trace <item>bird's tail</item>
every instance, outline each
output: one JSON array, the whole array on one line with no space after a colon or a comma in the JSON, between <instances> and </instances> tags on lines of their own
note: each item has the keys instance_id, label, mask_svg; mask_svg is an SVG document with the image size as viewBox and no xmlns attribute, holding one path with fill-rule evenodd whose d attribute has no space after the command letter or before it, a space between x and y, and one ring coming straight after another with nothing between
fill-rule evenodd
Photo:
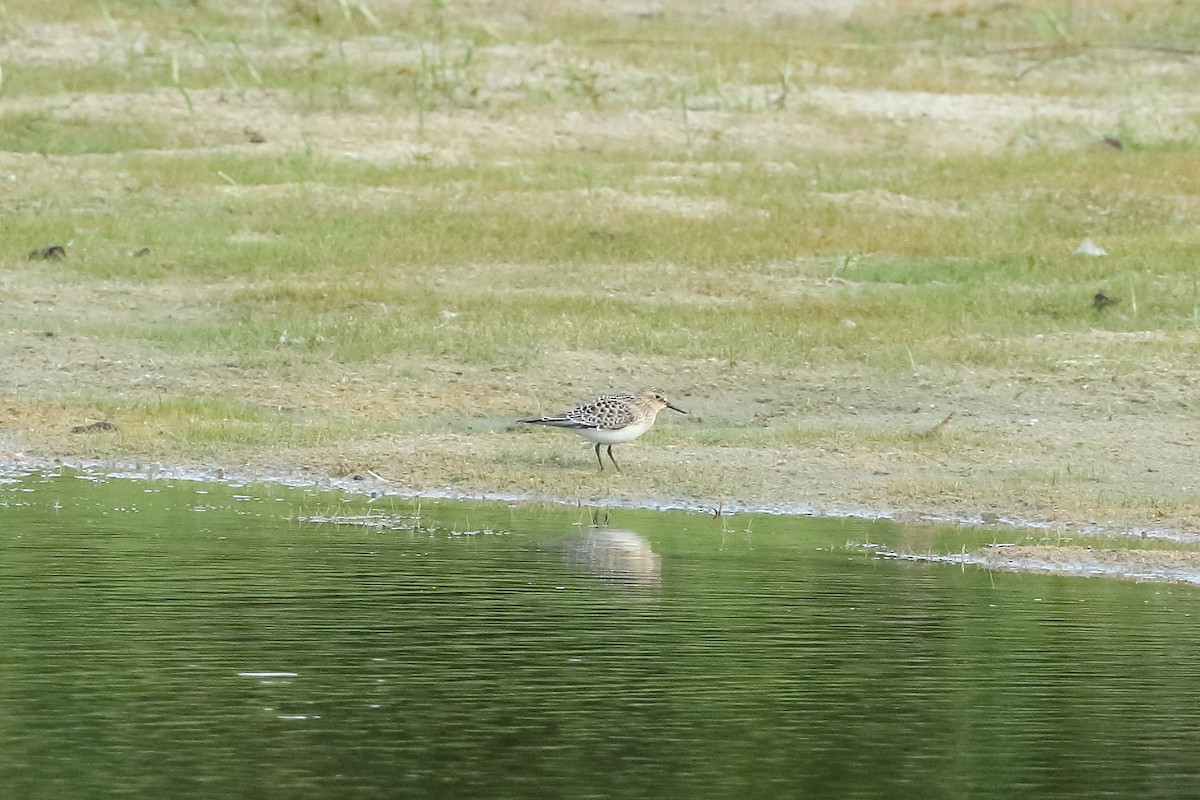
<instances>
[{"instance_id":1,"label":"bird's tail","mask_svg":"<svg viewBox=\"0 0 1200 800\"><path fill-rule=\"evenodd\" d=\"M518 423L543 425L564 428L577 428L588 427L567 417L541 417L539 418L533 418L516 420Z\"/></svg>"}]
</instances>

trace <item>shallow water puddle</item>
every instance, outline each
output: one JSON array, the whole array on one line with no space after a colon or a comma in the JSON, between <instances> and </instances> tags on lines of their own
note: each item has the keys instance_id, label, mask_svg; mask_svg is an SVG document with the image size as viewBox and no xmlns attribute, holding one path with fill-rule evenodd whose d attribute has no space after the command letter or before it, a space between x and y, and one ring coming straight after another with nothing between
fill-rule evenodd
<instances>
[{"instance_id":1,"label":"shallow water puddle","mask_svg":"<svg viewBox=\"0 0 1200 800\"><path fill-rule=\"evenodd\" d=\"M121 480L82 475L16 477L0 491L0 797L580 797L902 796L915 791L949 797L1188 796L1200 775L1199 592L1194 588L1015 574L876 558L873 549L954 552L972 532L916 530L881 522L667 513L380 498L261 485L234 487L173 480Z\"/></svg>"}]
</instances>

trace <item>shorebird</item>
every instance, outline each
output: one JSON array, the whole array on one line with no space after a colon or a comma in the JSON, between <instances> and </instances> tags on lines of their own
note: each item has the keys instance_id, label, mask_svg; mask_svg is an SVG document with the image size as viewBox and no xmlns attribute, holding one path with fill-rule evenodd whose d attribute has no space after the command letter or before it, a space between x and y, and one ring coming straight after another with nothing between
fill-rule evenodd
<instances>
[{"instance_id":1,"label":"shorebird","mask_svg":"<svg viewBox=\"0 0 1200 800\"><path fill-rule=\"evenodd\" d=\"M653 426L658 412L667 407L679 413L688 413L669 402L660 389L646 387L635 393L621 392L601 396L558 415L517 420L521 423L543 425L567 429L594 443L596 456L601 470L605 468L600 453L601 446L606 444L608 455L617 471L621 471L612 453L612 445L632 441L645 433Z\"/></svg>"}]
</instances>

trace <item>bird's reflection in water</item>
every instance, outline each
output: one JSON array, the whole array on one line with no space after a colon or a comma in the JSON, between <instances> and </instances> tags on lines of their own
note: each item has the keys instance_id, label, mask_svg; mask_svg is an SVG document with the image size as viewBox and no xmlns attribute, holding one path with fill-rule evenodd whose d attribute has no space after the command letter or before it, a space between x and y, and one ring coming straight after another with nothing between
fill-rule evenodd
<instances>
[{"instance_id":1,"label":"bird's reflection in water","mask_svg":"<svg viewBox=\"0 0 1200 800\"><path fill-rule=\"evenodd\" d=\"M581 535L568 539L564 544L565 555L568 562L579 564L596 576L629 586L642 587L658 587L662 585L661 559L646 540L632 531L619 529L602 528L588 530Z\"/></svg>"}]
</instances>

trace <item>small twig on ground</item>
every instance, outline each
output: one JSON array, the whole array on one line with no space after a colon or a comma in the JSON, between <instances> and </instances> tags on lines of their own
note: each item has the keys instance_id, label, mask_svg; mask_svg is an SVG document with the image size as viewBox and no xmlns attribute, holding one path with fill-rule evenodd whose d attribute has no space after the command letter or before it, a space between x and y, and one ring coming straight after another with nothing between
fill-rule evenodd
<instances>
[{"instance_id":1,"label":"small twig on ground","mask_svg":"<svg viewBox=\"0 0 1200 800\"><path fill-rule=\"evenodd\" d=\"M944 418L931 428L919 434L923 437L932 437L938 435L942 430L951 420L955 416L955 412L951 412L944 417Z\"/></svg>"}]
</instances>

